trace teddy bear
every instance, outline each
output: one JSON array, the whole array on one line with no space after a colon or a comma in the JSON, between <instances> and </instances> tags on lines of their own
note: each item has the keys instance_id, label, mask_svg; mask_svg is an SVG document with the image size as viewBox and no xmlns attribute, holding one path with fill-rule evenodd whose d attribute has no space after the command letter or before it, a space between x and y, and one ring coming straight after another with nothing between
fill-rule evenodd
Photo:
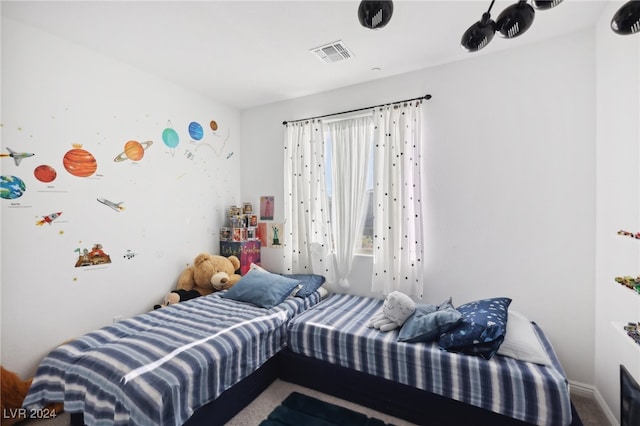
<instances>
[{"instance_id":1,"label":"teddy bear","mask_svg":"<svg viewBox=\"0 0 640 426\"><path fill-rule=\"evenodd\" d=\"M386 332L401 327L408 318L415 312L416 308L415 302L408 296L398 291L394 291L387 296L381 309L371 318L368 326Z\"/></svg>"},{"instance_id":2,"label":"teddy bear","mask_svg":"<svg viewBox=\"0 0 640 426\"><path fill-rule=\"evenodd\" d=\"M208 295L214 292L230 288L242 277L234 272L240 268L240 260L234 255L227 257L205 253L200 253L195 257L193 265L188 267L180 274L176 289L167 295L161 305L155 305L155 309L195 298L201 296Z\"/></svg>"}]
</instances>

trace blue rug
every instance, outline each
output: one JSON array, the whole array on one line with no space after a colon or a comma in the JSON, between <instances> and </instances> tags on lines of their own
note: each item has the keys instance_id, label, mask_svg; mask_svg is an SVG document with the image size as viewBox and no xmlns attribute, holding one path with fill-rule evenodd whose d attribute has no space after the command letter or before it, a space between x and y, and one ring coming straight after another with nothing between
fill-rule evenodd
<instances>
[{"instance_id":1,"label":"blue rug","mask_svg":"<svg viewBox=\"0 0 640 426\"><path fill-rule=\"evenodd\" d=\"M269 414L268 418L261 422L259 426L393 426L377 419L370 418L363 414L332 404L319 400L297 392L293 392L277 407Z\"/></svg>"}]
</instances>

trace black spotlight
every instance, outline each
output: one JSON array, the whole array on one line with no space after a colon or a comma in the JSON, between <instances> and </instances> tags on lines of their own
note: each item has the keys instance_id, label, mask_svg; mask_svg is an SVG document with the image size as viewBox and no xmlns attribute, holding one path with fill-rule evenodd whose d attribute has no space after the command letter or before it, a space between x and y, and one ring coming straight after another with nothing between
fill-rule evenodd
<instances>
[{"instance_id":1,"label":"black spotlight","mask_svg":"<svg viewBox=\"0 0 640 426\"><path fill-rule=\"evenodd\" d=\"M532 6L528 4L526 0L520 0L519 2L508 7L500 14L496 22L497 31L505 38L514 38L526 32L531 26L535 16L535 12Z\"/></svg>"},{"instance_id":2,"label":"black spotlight","mask_svg":"<svg viewBox=\"0 0 640 426\"><path fill-rule=\"evenodd\" d=\"M362 0L358 9L358 18L360 23L365 27L371 29L376 29L383 28L390 20L393 13L393 1L372 1Z\"/></svg>"},{"instance_id":3,"label":"black spotlight","mask_svg":"<svg viewBox=\"0 0 640 426\"><path fill-rule=\"evenodd\" d=\"M622 6L614 15L611 21L611 27L614 32L621 35L627 35L637 33L640 31L640 1L630 1Z\"/></svg>"},{"instance_id":4,"label":"black spotlight","mask_svg":"<svg viewBox=\"0 0 640 426\"><path fill-rule=\"evenodd\" d=\"M495 0L492 0L488 10L482 16L480 21L478 21L466 30L461 39L461 46L471 53L479 50L486 46L494 37L496 28L496 23L491 19L490 12Z\"/></svg>"},{"instance_id":5,"label":"black spotlight","mask_svg":"<svg viewBox=\"0 0 640 426\"><path fill-rule=\"evenodd\" d=\"M562 2L562 0L533 0L533 4L535 8L541 10L545 10L550 9L556 6Z\"/></svg>"}]
</instances>

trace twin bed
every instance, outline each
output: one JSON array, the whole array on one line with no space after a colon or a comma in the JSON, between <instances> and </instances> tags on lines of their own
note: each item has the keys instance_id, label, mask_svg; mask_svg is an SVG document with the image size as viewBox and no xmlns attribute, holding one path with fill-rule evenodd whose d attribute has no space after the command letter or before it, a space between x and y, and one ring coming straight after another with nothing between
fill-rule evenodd
<instances>
[{"instance_id":1,"label":"twin bed","mask_svg":"<svg viewBox=\"0 0 640 426\"><path fill-rule=\"evenodd\" d=\"M497 355L489 360L441 350L436 343L397 343L398 331L383 332L367 327L368 320L382 307L382 300L332 293L324 301L317 290L304 297L289 297L269 309L229 298L221 292L141 315L92 332L54 350L41 362L24 405L28 408L39 408L53 401L64 401L65 411L72 412L72 424L103 425L139 425L224 424L277 378L323 391L419 424L456 425L581 425L580 420L572 412L567 379L549 341L536 325L535 330L551 361L551 365L540 365Z\"/></svg>"}]
</instances>

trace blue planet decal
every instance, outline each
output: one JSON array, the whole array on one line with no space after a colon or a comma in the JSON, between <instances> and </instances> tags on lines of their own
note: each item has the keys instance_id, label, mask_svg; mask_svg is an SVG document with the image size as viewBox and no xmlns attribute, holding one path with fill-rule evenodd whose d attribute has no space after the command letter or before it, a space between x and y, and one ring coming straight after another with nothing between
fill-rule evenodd
<instances>
[{"instance_id":1,"label":"blue planet decal","mask_svg":"<svg viewBox=\"0 0 640 426\"><path fill-rule=\"evenodd\" d=\"M190 134L191 138L197 141L201 140L202 139L204 135L203 128L199 123L195 122L191 122L188 129Z\"/></svg>"},{"instance_id":2,"label":"blue planet decal","mask_svg":"<svg viewBox=\"0 0 640 426\"><path fill-rule=\"evenodd\" d=\"M22 196L26 190L26 186L23 180L15 176L3 175L0 178L0 197L4 199L16 199Z\"/></svg>"},{"instance_id":3,"label":"blue planet decal","mask_svg":"<svg viewBox=\"0 0 640 426\"><path fill-rule=\"evenodd\" d=\"M170 148L175 148L179 143L179 137L176 131L172 128L165 128L162 134L162 138L165 145Z\"/></svg>"}]
</instances>

